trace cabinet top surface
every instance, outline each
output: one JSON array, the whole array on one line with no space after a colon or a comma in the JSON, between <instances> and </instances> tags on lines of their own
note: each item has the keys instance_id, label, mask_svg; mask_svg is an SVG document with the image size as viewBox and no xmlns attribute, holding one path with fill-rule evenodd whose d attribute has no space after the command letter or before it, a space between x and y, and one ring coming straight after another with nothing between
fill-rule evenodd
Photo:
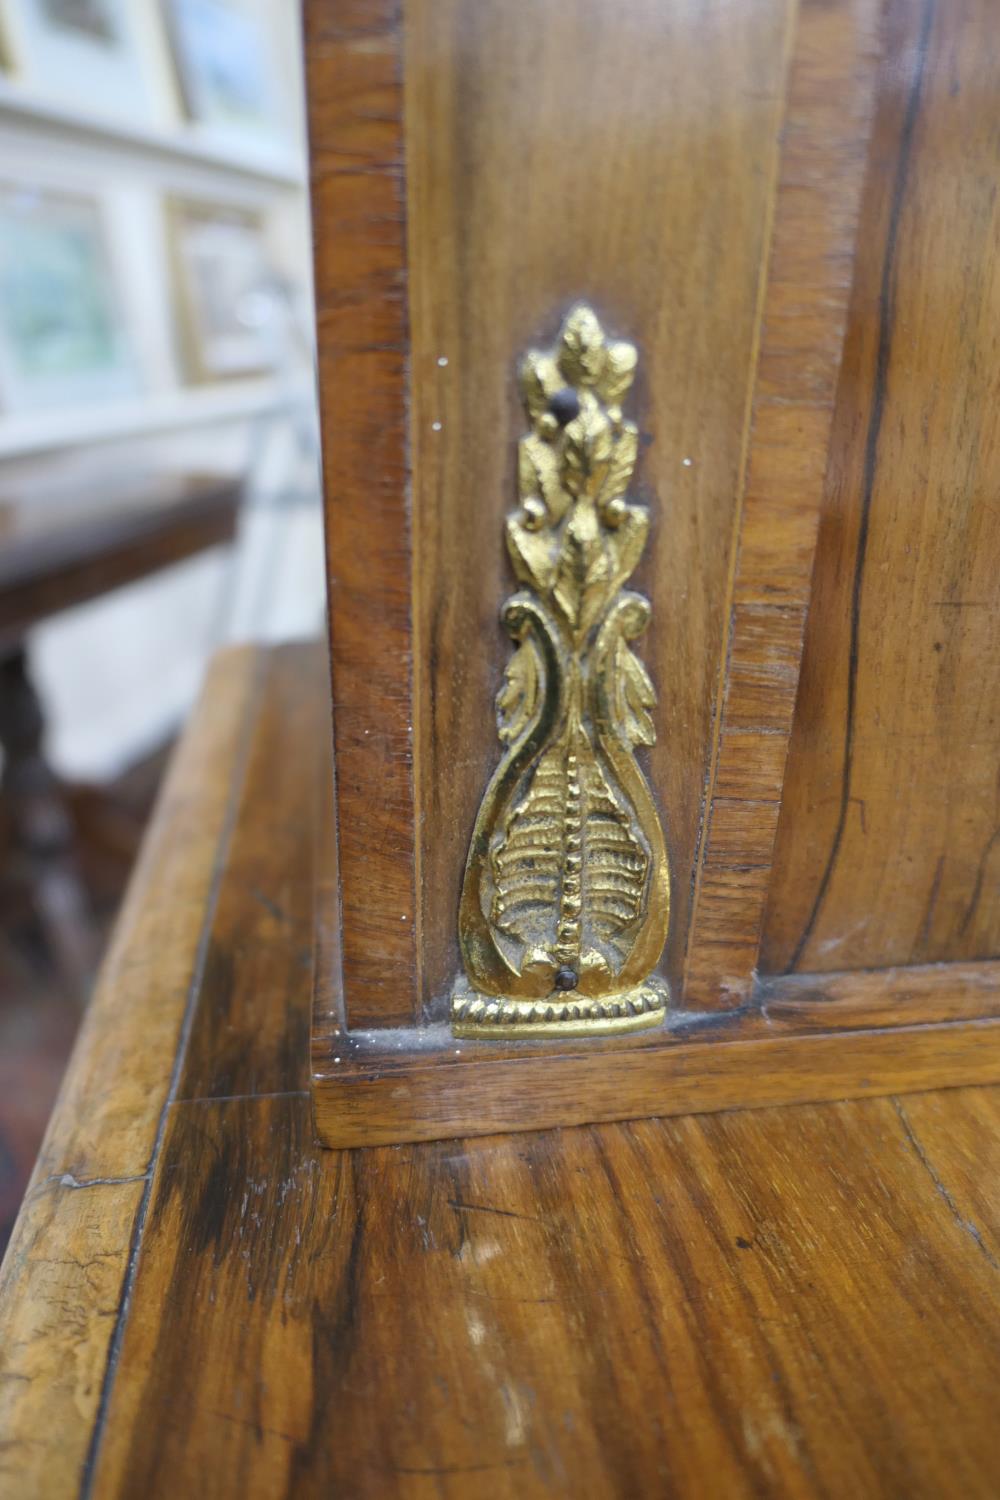
<instances>
[{"instance_id":1,"label":"cabinet top surface","mask_svg":"<svg viewBox=\"0 0 1000 1500\"><path fill-rule=\"evenodd\" d=\"M324 665L315 647L221 657L173 769L0 1277L0 1474L10 1494L208 1494L496 1495L631 1494L990 1494L1000 1479L992 1399L1000 1363L994 1327L1000 1253L1000 1093L991 1088L339 1153L314 1147L306 1075L312 933L312 827L321 778L303 746L324 747Z\"/></svg>"}]
</instances>

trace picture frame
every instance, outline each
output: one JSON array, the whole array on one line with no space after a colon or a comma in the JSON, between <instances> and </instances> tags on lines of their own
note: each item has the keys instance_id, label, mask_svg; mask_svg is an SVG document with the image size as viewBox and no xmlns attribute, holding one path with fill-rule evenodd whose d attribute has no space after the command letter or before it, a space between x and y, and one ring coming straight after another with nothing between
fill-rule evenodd
<instances>
[{"instance_id":1,"label":"picture frame","mask_svg":"<svg viewBox=\"0 0 1000 1500\"><path fill-rule=\"evenodd\" d=\"M92 112L145 124L158 123L164 116L163 81L152 64L149 25L148 0L6 0L0 58L5 56L7 71L34 94Z\"/></svg>"},{"instance_id":2,"label":"picture frame","mask_svg":"<svg viewBox=\"0 0 1000 1500\"><path fill-rule=\"evenodd\" d=\"M277 87L271 64L272 54L261 12L245 0L161 0L182 103L189 120L216 133L233 136L272 137L279 133Z\"/></svg>"},{"instance_id":3,"label":"picture frame","mask_svg":"<svg viewBox=\"0 0 1000 1500\"><path fill-rule=\"evenodd\" d=\"M275 366L274 341L269 327L270 291L274 273L267 244L265 215L254 209L173 197L166 200L168 247L175 293L179 352L185 376L190 382L201 383L266 373Z\"/></svg>"},{"instance_id":4,"label":"picture frame","mask_svg":"<svg viewBox=\"0 0 1000 1500\"><path fill-rule=\"evenodd\" d=\"M134 395L139 387L138 365L121 305L101 200L93 196L0 179L0 409L10 414Z\"/></svg>"}]
</instances>

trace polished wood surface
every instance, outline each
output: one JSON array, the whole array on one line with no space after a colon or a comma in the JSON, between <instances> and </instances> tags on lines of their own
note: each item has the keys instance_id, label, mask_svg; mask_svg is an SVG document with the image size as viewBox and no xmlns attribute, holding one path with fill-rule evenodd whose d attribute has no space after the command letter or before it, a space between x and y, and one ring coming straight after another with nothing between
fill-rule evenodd
<instances>
[{"instance_id":1,"label":"polished wood surface","mask_svg":"<svg viewBox=\"0 0 1000 1500\"><path fill-rule=\"evenodd\" d=\"M590 1040L574 1050L571 1044L520 1043L512 1053L497 1042L457 1042L446 1027L430 1027L419 1033L374 1031L340 1034L323 1046L313 1077L316 1125L324 1144L337 1148L531 1130L566 1125L906 1093L939 1084L1000 1082L1000 978L994 965L987 987L966 985L963 976L927 987L884 973L877 986L839 985L840 999L777 996L775 1012L757 1007L727 1017L692 1020L672 1031L657 1030L645 1041Z\"/></svg>"},{"instance_id":2,"label":"polished wood surface","mask_svg":"<svg viewBox=\"0 0 1000 1500\"><path fill-rule=\"evenodd\" d=\"M175 1109L166 1139L92 1491L97 1497L145 1494L426 1496L857 1495L989 1494L1000 1475L987 1387L1000 1375L1000 1351L991 1330L999 1247L996 1197L975 1184L975 1136L1000 1124L995 1097L968 1092L948 1109L890 1100L859 1106L633 1125L483 1143L322 1157L310 1147L307 1104L291 1095ZM953 1127L960 1143L952 1156L942 1137Z\"/></svg>"},{"instance_id":3,"label":"polished wood surface","mask_svg":"<svg viewBox=\"0 0 1000 1500\"><path fill-rule=\"evenodd\" d=\"M719 696L701 842L694 868L694 894L682 999L691 1008L733 1008L746 1001L751 991L769 885L786 755L799 679L799 666L846 315L880 49L880 0L802 0L798 12L788 82L743 485L729 589L727 640L717 675Z\"/></svg>"},{"instance_id":4,"label":"polished wood surface","mask_svg":"<svg viewBox=\"0 0 1000 1500\"><path fill-rule=\"evenodd\" d=\"M969 341L961 331L990 298L991 211L975 201L994 146L980 100L995 48L976 41L987 15L971 0L940 18L928 0L770 0L705 9L640 1L570 0L513 25L511 0L310 1L307 10L343 917L342 1003L351 1028L409 1027L441 1018L458 965L455 916L470 827L498 752L491 705L510 648L496 618L511 581L501 539L521 418L513 374L523 349L547 341L572 298L590 296L610 328L640 344L641 487L651 502L654 532L636 580L654 604L645 652L663 704L647 766L667 834L673 874L671 931L663 964L678 1003L695 1010L738 1010L751 996L755 974L994 956L991 693L951 703L974 663L991 673L989 515L963 522L971 497L990 493L993 334L986 315ZM902 299L951 379L924 423L929 370L893 332ZM820 511L825 507L807 679L793 726ZM924 491L920 568L910 568L905 478ZM945 341L939 342L936 264L955 267ZM900 797L888 736L922 762ZM837 386L856 248L861 247L848 361ZM959 198L947 164L967 135ZM881 700L898 661L896 710ZM963 215L963 234L949 235L950 212ZM953 520L941 525L940 486Z\"/></svg>"},{"instance_id":5,"label":"polished wood surface","mask_svg":"<svg viewBox=\"0 0 1000 1500\"><path fill-rule=\"evenodd\" d=\"M792 740L762 958L765 972L824 970L995 957L1000 951L998 800L1000 646L995 625L1000 592L1000 280L996 253L1000 211L993 188L1000 166L994 101L1000 77L1000 36L989 0L892 0L873 143L798 709Z\"/></svg>"},{"instance_id":6,"label":"polished wood surface","mask_svg":"<svg viewBox=\"0 0 1000 1500\"><path fill-rule=\"evenodd\" d=\"M996 964L969 978L969 964L995 958L996 887L993 593L1000 535L992 523L995 387L992 169L997 149L985 99L999 57L984 1L814 0L756 0L705 8L650 0L558 0L523 25L517 0L355 0L337 20L331 0L310 0L309 34L326 427L340 873L320 889L311 1081L321 1138L333 1146L849 1096L996 1079ZM640 354L631 407L643 438L637 495L649 501L653 532L634 579L653 607L642 650L660 699L655 746L638 752L664 826L672 871L670 936L659 967L672 983L667 1026L614 1041L453 1045L445 1014L456 971L458 894L475 811L500 753L490 706L511 653L497 614L512 582L501 535L514 501L518 357L550 340L568 304L584 297Z\"/></svg>"},{"instance_id":7,"label":"polished wood surface","mask_svg":"<svg viewBox=\"0 0 1000 1500\"><path fill-rule=\"evenodd\" d=\"M411 559L407 451L407 387L408 333L400 0L308 0L304 10L309 113L312 208L316 245L315 283L333 689L338 783L338 829L344 917L343 981L347 1006L355 1024L402 1024L414 1018L417 920L412 752L411 627Z\"/></svg>"},{"instance_id":8,"label":"polished wood surface","mask_svg":"<svg viewBox=\"0 0 1000 1500\"><path fill-rule=\"evenodd\" d=\"M635 489L650 505L651 534L633 582L652 598L654 612L640 649L661 699L657 739L646 760L672 863L671 928L662 967L679 992L721 660L732 540L767 248L793 12L786 0L732 0L694 8L684 0L577 0L524 12L508 0L406 0L405 19L407 198L412 332L415 733L423 1006L433 1012L459 971L455 914L472 825L499 750L493 703L511 647L498 616L514 585L503 536L504 517L516 509L515 446L526 425L515 382L518 363L528 348L548 346L574 299L590 301L611 334L638 343L638 384L627 405L642 434Z\"/></svg>"},{"instance_id":9,"label":"polished wood surface","mask_svg":"<svg viewBox=\"0 0 1000 1500\"><path fill-rule=\"evenodd\" d=\"M992 1496L1000 1485L993 1398L1000 1371L995 1315L1000 1249L1000 1095L984 1088L415 1146L330 1153L314 1146L303 1049L311 963L312 828L323 783L301 757L326 712L316 651L230 654L217 667L174 770L0 1279L0 1490L25 1500L37 1497L228 1496L617 1496Z\"/></svg>"}]
</instances>

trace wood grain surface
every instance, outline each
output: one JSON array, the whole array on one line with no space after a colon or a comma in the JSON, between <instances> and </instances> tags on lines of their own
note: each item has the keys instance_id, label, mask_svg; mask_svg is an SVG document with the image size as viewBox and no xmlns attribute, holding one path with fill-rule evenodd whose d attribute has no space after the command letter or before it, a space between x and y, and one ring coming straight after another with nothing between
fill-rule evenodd
<instances>
[{"instance_id":1,"label":"wood grain surface","mask_svg":"<svg viewBox=\"0 0 1000 1500\"><path fill-rule=\"evenodd\" d=\"M2 1486L19 1500L47 1497L359 1497L706 1496L992 1497L1000 1485L994 1394L1000 1371L995 1314L1000 1258L1000 1105L997 1090L970 1088L892 1098L339 1153L315 1148L302 1060L277 1039L306 1025L313 839L302 837L317 804L315 775L273 776L284 813L263 804L267 770L288 770L323 710L322 662L287 649L214 676L213 697L243 715L236 741L203 716L185 748L117 941L118 962L74 1058L70 1098L96 1098L84 1157L79 1113L61 1105L48 1139L44 1171L138 1169L141 1181L82 1189L37 1182L4 1267L0 1319L3 1371ZM151 1006L161 969L196 974L184 1023L150 1047ZM172 854L194 816L213 848L214 893L199 851L186 884ZM107 1072L108 1034L142 1080ZM250 721L243 712L252 681L261 693ZM232 825L214 805L224 784ZM185 896L165 902L162 881ZM207 724L218 737L208 764Z\"/></svg>"},{"instance_id":2,"label":"wood grain surface","mask_svg":"<svg viewBox=\"0 0 1000 1500\"><path fill-rule=\"evenodd\" d=\"M405 1024L415 1013L416 920L411 677L411 551L408 500L407 413L408 336L400 0L309 0L304 9L307 70L326 541L338 787L338 827L344 920L344 999L353 1024Z\"/></svg>"},{"instance_id":3,"label":"wood grain surface","mask_svg":"<svg viewBox=\"0 0 1000 1500\"><path fill-rule=\"evenodd\" d=\"M664 818L673 866L673 926L664 965L686 1006L738 1010L751 994L754 972L817 972L998 956L997 700L1000 655L989 624L997 605L997 322L1000 282L994 273L996 138L984 101L1000 72L1000 48L986 0L857 0L767 0L700 8L649 1L569 0L512 26L509 0L409 0L409 4L312 1L308 9L330 548L346 1019L360 1029L437 1018L457 966L455 912L470 827L497 750L490 706L508 651L496 614L510 583L501 540L520 422L512 371L524 347L549 340L573 297L591 296L612 330L638 340L642 361L634 408L647 441L639 471L656 525L637 583L652 596L655 621L643 648L661 696L660 736L647 765ZM801 690L792 725L819 505L824 511ZM848 317L847 357L835 388L854 244L860 250ZM868 173L857 236L858 191L869 135Z\"/></svg>"},{"instance_id":4,"label":"wood grain surface","mask_svg":"<svg viewBox=\"0 0 1000 1500\"><path fill-rule=\"evenodd\" d=\"M1000 1021L994 989L986 1001L987 1016L972 1020L965 1014L944 1024L872 1024L848 1004L843 1027L833 1005L814 1010L788 1010L777 1028L755 1012L731 1034L699 1021L650 1045L600 1050L593 1046L553 1056L543 1051L511 1056L455 1049L453 1037L442 1027L414 1040L405 1033L357 1032L314 1090L317 1127L325 1145L347 1147L476 1136L591 1123L877 1096L966 1083L1000 1083ZM960 998L941 1008L961 1011Z\"/></svg>"},{"instance_id":5,"label":"wood grain surface","mask_svg":"<svg viewBox=\"0 0 1000 1500\"><path fill-rule=\"evenodd\" d=\"M1000 34L990 0L893 0L867 188L812 603L762 954L762 969L776 973L990 958L1000 952L1000 783L1000 644L995 627L1000 589L1000 274L998 266L1000 144L994 101L1000 84Z\"/></svg>"},{"instance_id":6,"label":"wood grain surface","mask_svg":"<svg viewBox=\"0 0 1000 1500\"><path fill-rule=\"evenodd\" d=\"M506 558L502 522L516 506L515 445L525 426L516 389L516 366L527 349L550 345L567 308L579 297L592 302L610 332L638 343L640 372L629 408L643 436L636 491L649 501L653 530L634 582L653 599L653 622L640 648L659 692L658 737L647 766L661 809L673 868L672 927L664 966L679 985L723 644L731 545L793 17L789 0L727 0L705 7L678 0L573 0L526 10L510 0L408 0L405 9L407 202L412 336L415 688L422 992L427 1007L446 997L458 968L456 924L460 882L477 808L499 753L492 703L511 647L499 624L500 605L515 586Z\"/></svg>"},{"instance_id":7,"label":"wood grain surface","mask_svg":"<svg viewBox=\"0 0 1000 1500\"><path fill-rule=\"evenodd\" d=\"M1000 1374L1000 1348L993 1332L1000 1244L996 1183L999 1113L995 1095L970 1090L941 1101L894 1101L692 1119L351 1154L315 1153L305 1100L289 1096L178 1107L172 1112L92 1493L99 1497L193 1493L208 1496L510 1496L991 1495L1000 1476L990 1389Z\"/></svg>"},{"instance_id":8,"label":"wood grain surface","mask_svg":"<svg viewBox=\"0 0 1000 1500\"><path fill-rule=\"evenodd\" d=\"M731 1008L745 1002L751 990L771 872L785 760L799 678L803 635L846 317L880 46L881 0L803 0L799 7L789 79L741 505L730 589L728 639L719 672L719 701L706 815L695 875L695 890L684 976L683 1003L694 1008Z\"/></svg>"},{"instance_id":9,"label":"wood grain surface","mask_svg":"<svg viewBox=\"0 0 1000 1500\"><path fill-rule=\"evenodd\" d=\"M563 1125L876 1096L1000 1080L1000 963L986 962L757 978L746 1004L737 1010L677 1011L664 1027L617 1037L534 1041L456 1040L446 1024L399 1030L345 1031L342 1018L326 1001L337 980L322 940L316 950L311 1083L317 1132L325 1145L338 1148L536 1129ZM320 906L320 929L330 926Z\"/></svg>"}]
</instances>

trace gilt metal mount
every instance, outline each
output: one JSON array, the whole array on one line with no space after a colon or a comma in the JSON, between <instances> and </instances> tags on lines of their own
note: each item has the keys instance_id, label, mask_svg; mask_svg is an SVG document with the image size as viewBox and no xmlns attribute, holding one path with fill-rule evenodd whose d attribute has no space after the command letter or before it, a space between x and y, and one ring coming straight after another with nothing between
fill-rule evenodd
<instances>
[{"instance_id":1,"label":"gilt metal mount","mask_svg":"<svg viewBox=\"0 0 1000 1500\"><path fill-rule=\"evenodd\" d=\"M505 750L483 798L471 840L460 903L459 933L464 969L451 999L455 1035L499 1038L620 1032L658 1024L664 1017L668 996L665 982L652 974L666 940L669 920L669 870L663 834L648 786L634 758L635 746L653 744L655 693L647 671L630 645L650 620L650 605L642 595L623 588L644 551L649 513L626 497L638 454L638 428L623 418L620 404L632 382L638 358L634 345L607 339L593 310L580 304L568 314L554 350L527 354L519 381L531 431L519 441L519 510L506 520L507 547L521 590L505 603L501 618L516 647L497 699L498 731Z\"/></svg>"}]
</instances>

